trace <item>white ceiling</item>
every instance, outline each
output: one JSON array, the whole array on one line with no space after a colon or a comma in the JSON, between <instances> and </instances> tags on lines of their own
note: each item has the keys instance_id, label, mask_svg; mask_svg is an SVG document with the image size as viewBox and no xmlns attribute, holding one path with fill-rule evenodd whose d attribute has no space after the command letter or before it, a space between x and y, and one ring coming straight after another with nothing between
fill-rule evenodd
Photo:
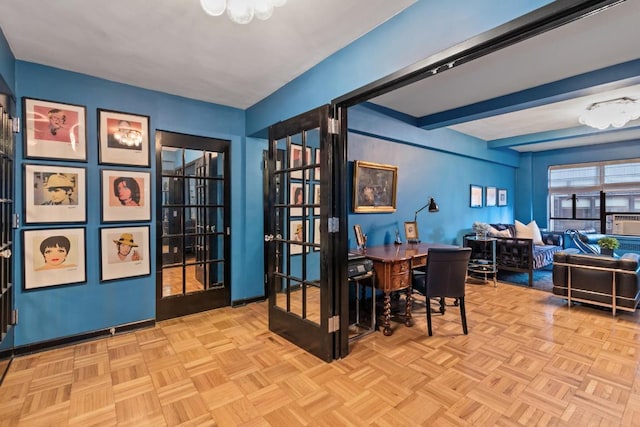
<instances>
[{"instance_id":1,"label":"white ceiling","mask_svg":"<svg viewBox=\"0 0 640 427\"><path fill-rule=\"evenodd\" d=\"M640 0L628 0L621 4L473 61L376 98L372 102L418 118L506 95L580 74L640 58ZM592 89L589 95L454 125L449 127L488 141L555 130L582 127L577 120L580 113L593 103L626 96L640 100L640 87L636 85L609 90L618 83ZM584 137L571 136L571 141L557 141L511 147L519 151L535 151L621 140L620 136L596 137L590 132L578 130ZM633 132L625 132L625 138L640 137L640 130ZM640 125L639 119L626 126Z\"/></svg>"},{"instance_id":2,"label":"white ceiling","mask_svg":"<svg viewBox=\"0 0 640 427\"><path fill-rule=\"evenodd\" d=\"M267 21L255 20L247 25L234 24L226 16L212 17L203 13L198 0L110 0L1 0L0 25L16 58L199 100L245 109L266 97L322 60L411 5L417 0L290 0ZM415 117L422 117L493 98L640 57L640 0L627 0L623 4L424 80L377 98L373 102ZM595 88L589 96L472 121L456 123L452 128L488 141L560 129L576 128L578 111L594 102L625 96L640 98L640 89L636 86L622 91L618 84L617 93L604 93L605 88ZM553 141L511 147L520 151L531 151L620 140L618 136L599 137L589 133L581 137L572 137L569 142ZM640 137L640 131L625 131L627 138Z\"/></svg>"},{"instance_id":3,"label":"white ceiling","mask_svg":"<svg viewBox=\"0 0 640 427\"><path fill-rule=\"evenodd\" d=\"M145 88L228 106L245 109L258 102L324 59L411 5L417 0L289 0L285 6L275 9L273 16L267 21L254 20L246 25L235 24L225 15L213 17L204 13L197 0L45 0L1 0L0 25L16 58Z\"/></svg>"}]
</instances>

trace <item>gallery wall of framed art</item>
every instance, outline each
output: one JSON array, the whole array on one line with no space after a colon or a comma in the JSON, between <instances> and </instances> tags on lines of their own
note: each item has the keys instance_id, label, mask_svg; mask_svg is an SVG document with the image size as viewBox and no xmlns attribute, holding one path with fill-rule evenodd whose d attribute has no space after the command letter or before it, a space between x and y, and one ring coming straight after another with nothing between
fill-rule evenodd
<instances>
[{"instance_id":1,"label":"gallery wall of framed art","mask_svg":"<svg viewBox=\"0 0 640 427\"><path fill-rule=\"evenodd\" d=\"M23 289L28 291L71 284L87 284L87 264L100 265L100 283L148 275L151 269L150 225L143 223L152 221L152 178L150 169L150 117L143 114L128 113L96 108L96 132L88 132L87 107L62 101L45 100L23 97L23 138L24 156L29 162L23 164L24 191L22 197L24 228L22 232ZM89 217L88 210L99 207L100 217ZM96 254L92 242L99 242ZM105 165L119 165L116 170ZM86 163L79 167L77 162Z\"/></svg>"}]
</instances>

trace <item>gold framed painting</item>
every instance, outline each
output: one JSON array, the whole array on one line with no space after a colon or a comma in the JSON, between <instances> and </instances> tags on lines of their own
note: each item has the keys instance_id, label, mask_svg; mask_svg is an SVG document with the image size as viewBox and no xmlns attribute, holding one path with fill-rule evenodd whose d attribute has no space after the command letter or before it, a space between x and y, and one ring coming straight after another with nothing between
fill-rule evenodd
<instances>
[{"instance_id":1,"label":"gold framed painting","mask_svg":"<svg viewBox=\"0 0 640 427\"><path fill-rule=\"evenodd\" d=\"M357 213L375 213L396 212L396 207L397 174L398 168L395 166L375 163L357 160L354 164L353 187L353 211Z\"/></svg>"}]
</instances>

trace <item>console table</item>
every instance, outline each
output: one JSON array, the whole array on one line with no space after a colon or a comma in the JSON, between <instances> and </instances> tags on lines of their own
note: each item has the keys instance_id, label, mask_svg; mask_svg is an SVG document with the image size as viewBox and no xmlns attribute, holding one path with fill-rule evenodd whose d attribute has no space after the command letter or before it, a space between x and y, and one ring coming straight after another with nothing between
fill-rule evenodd
<instances>
[{"instance_id":1,"label":"console table","mask_svg":"<svg viewBox=\"0 0 640 427\"><path fill-rule=\"evenodd\" d=\"M433 243L408 243L397 245L393 244L389 245L374 246L352 252L363 255L372 261L375 273L375 286L384 292L383 327L383 334L387 336L392 335L393 331L390 326L391 301L390 296L391 292L405 290L406 294L405 319L405 325L411 327L413 323L411 312L412 308L412 302L411 269L426 265L427 253L430 248L456 248L457 246Z\"/></svg>"}]
</instances>

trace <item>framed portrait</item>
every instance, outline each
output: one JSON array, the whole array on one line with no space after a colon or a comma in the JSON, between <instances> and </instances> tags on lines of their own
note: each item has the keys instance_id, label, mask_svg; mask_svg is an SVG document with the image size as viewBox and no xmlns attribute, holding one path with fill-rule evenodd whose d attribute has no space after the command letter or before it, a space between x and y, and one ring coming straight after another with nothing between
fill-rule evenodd
<instances>
[{"instance_id":1,"label":"framed portrait","mask_svg":"<svg viewBox=\"0 0 640 427\"><path fill-rule=\"evenodd\" d=\"M85 228L59 228L57 229L46 229L24 230L22 234L24 289L29 290L53 286L86 282Z\"/></svg>"},{"instance_id":2,"label":"framed portrait","mask_svg":"<svg viewBox=\"0 0 640 427\"><path fill-rule=\"evenodd\" d=\"M87 149L86 110L84 106L27 98L23 98L24 130L24 158L59 159L73 161L87 161Z\"/></svg>"},{"instance_id":3,"label":"framed portrait","mask_svg":"<svg viewBox=\"0 0 640 427\"><path fill-rule=\"evenodd\" d=\"M404 224L405 236L408 243L418 243L419 241L417 222L405 222Z\"/></svg>"},{"instance_id":4,"label":"framed portrait","mask_svg":"<svg viewBox=\"0 0 640 427\"><path fill-rule=\"evenodd\" d=\"M150 167L149 116L148 116L98 109L99 139L99 164L117 164Z\"/></svg>"},{"instance_id":5,"label":"framed portrait","mask_svg":"<svg viewBox=\"0 0 640 427\"><path fill-rule=\"evenodd\" d=\"M295 217L302 216L303 212L302 206L305 204L309 197L308 193L309 185L304 188L302 182L291 182L290 185L290 203L292 206L290 209L290 216ZM301 207L294 207L299 206Z\"/></svg>"},{"instance_id":6,"label":"framed portrait","mask_svg":"<svg viewBox=\"0 0 640 427\"><path fill-rule=\"evenodd\" d=\"M497 206L497 191L496 187L486 187L485 194L485 203L487 207Z\"/></svg>"},{"instance_id":7,"label":"framed portrait","mask_svg":"<svg viewBox=\"0 0 640 427\"><path fill-rule=\"evenodd\" d=\"M25 224L44 223L57 223L86 222L86 169L82 167L68 167L44 165L24 164L24 208L25 212L24 219Z\"/></svg>"},{"instance_id":8,"label":"framed portrait","mask_svg":"<svg viewBox=\"0 0 640 427\"><path fill-rule=\"evenodd\" d=\"M470 206L473 207L482 207L483 205L483 186L471 185L470 188Z\"/></svg>"},{"instance_id":9,"label":"framed portrait","mask_svg":"<svg viewBox=\"0 0 640 427\"><path fill-rule=\"evenodd\" d=\"M498 206L506 206L507 204L507 190L505 189L498 189Z\"/></svg>"},{"instance_id":10,"label":"framed portrait","mask_svg":"<svg viewBox=\"0 0 640 427\"><path fill-rule=\"evenodd\" d=\"M151 177L150 172L141 172L125 170L102 170L102 222L133 221L149 221L151 218L151 204L150 183Z\"/></svg>"},{"instance_id":11,"label":"framed portrait","mask_svg":"<svg viewBox=\"0 0 640 427\"><path fill-rule=\"evenodd\" d=\"M290 151L289 168L296 168L304 166L311 164L311 149L308 147L306 147L303 154L303 146L295 144L290 144ZM291 172L290 177L294 179L302 179L302 170L296 170ZM308 180L309 174L307 169L305 172L305 179L306 177Z\"/></svg>"},{"instance_id":12,"label":"framed portrait","mask_svg":"<svg viewBox=\"0 0 640 427\"><path fill-rule=\"evenodd\" d=\"M309 229L308 224L306 228L306 233L303 233L303 220L294 220L290 222L290 231L289 238L293 243L289 243L290 251L291 255L301 254L304 248L305 252L307 247L301 244L309 241ZM296 242L300 242L300 244L294 243Z\"/></svg>"},{"instance_id":13,"label":"framed portrait","mask_svg":"<svg viewBox=\"0 0 640 427\"><path fill-rule=\"evenodd\" d=\"M321 195L320 183L316 183L313 188L314 188L313 199L313 204L317 206L314 209L314 214L316 215L320 215L321 207L320 209L321 200L320 193Z\"/></svg>"},{"instance_id":14,"label":"framed portrait","mask_svg":"<svg viewBox=\"0 0 640 427\"><path fill-rule=\"evenodd\" d=\"M321 163L320 160L320 150L321 149L317 148L313 151L315 151L315 163L319 165ZM319 181L320 181L320 168L319 166L315 168L314 173L314 180Z\"/></svg>"},{"instance_id":15,"label":"framed portrait","mask_svg":"<svg viewBox=\"0 0 640 427\"><path fill-rule=\"evenodd\" d=\"M320 231L320 218L314 218L313 222L314 226L314 237L313 241L314 245L313 250L316 251L320 251L321 238Z\"/></svg>"},{"instance_id":16,"label":"framed portrait","mask_svg":"<svg viewBox=\"0 0 640 427\"><path fill-rule=\"evenodd\" d=\"M396 204L397 167L393 166L362 161L356 160L354 164L353 189L353 211L357 213L395 212Z\"/></svg>"},{"instance_id":17,"label":"framed portrait","mask_svg":"<svg viewBox=\"0 0 640 427\"><path fill-rule=\"evenodd\" d=\"M354 231L356 244L358 248L364 248L366 244L366 238L363 232L360 224L355 224L354 227Z\"/></svg>"},{"instance_id":18,"label":"framed portrait","mask_svg":"<svg viewBox=\"0 0 640 427\"><path fill-rule=\"evenodd\" d=\"M106 281L130 277L150 275L149 234L150 226L137 226L135 227L113 227L100 229L100 247L101 252L100 281Z\"/></svg>"}]
</instances>

